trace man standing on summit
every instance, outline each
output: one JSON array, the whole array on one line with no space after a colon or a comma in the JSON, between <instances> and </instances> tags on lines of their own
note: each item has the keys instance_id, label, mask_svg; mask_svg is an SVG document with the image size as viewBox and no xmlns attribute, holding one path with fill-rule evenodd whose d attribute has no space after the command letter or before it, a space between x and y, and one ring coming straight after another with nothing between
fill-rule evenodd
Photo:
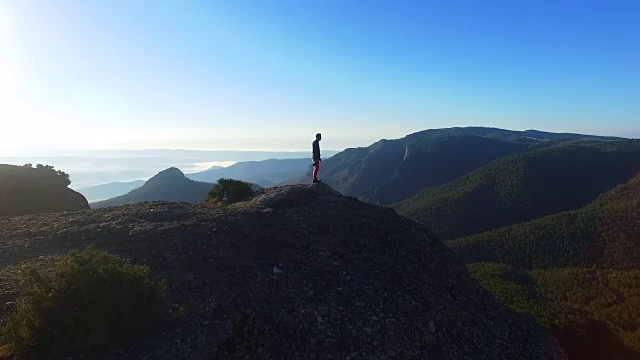
<instances>
[{"instance_id":1,"label":"man standing on summit","mask_svg":"<svg viewBox=\"0 0 640 360\"><path fill-rule=\"evenodd\" d=\"M316 138L312 145L313 151L313 183L317 183L321 182L317 177L320 166L321 160L320 147L319 143L321 140L322 136L320 133L316 133Z\"/></svg>"}]
</instances>

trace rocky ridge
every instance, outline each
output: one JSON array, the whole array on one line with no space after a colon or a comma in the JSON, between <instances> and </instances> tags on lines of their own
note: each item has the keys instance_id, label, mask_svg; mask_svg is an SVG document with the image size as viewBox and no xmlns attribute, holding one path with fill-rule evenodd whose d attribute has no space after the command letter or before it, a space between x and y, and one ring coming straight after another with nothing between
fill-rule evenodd
<instances>
[{"instance_id":1,"label":"rocky ridge","mask_svg":"<svg viewBox=\"0 0 640 360\"><path fill-rule=\"evenodd\" d=\"M133 346L85 356L102 359L300 359L340 358L359 359L566 359L561 349L543 329L500 304L470 277L466 269L429 230L395 214L392 210L363 203L335 192L324 184L281 187L258 191L252 200L224 207L162 202L137 204L71 213L58 213L0 219L0 304L7 304L1 314L4 318L19 289L16 278L18 265L24 262L34 262L48 267L56 257L70 250L94 244L99 248L151 266L155 275L167 280L171 315L157 331L145 341Z\"/></svg>"}]
</instances>

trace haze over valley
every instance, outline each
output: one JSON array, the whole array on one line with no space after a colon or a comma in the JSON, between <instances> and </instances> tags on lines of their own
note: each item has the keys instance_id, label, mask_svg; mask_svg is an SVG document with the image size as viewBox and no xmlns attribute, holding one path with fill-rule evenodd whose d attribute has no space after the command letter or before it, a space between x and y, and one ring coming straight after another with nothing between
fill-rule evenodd
<instances>
[{"instance_id":1,"label":"haze over valley","mask_svg":"<svg viewBox=\"0 0 640 360\"><path fill-rule=\"evenodd\" d=\"M375 359L486 360L640 360L640 1L355 1L1 0L0 5L0 359L184 360Z\"/></svg>"},{"instance_id":2,"label":"haze over valley","mask_svg":"<svg viewBox=\"0 0 640 360\"><path fill-rule=\"evenodd\" d=\"M28 164L48 164L64 170L70 174L73 189L79 189L114 182L126 182L138 180L146 180L161 171L170 167L176 167L187 173L195 173L207 170L215 166L226 167L238 162L263 160L275 158L284 159L310 158L310 152L296 151L279 152L259 151L210 151L176 150L126 150L112 151L105 150L101 151L87 151L65 152L60 155L0 156L0 163L19 165ZM329 150L327 156L337 152Z\"/></svg>"}]
</instances>

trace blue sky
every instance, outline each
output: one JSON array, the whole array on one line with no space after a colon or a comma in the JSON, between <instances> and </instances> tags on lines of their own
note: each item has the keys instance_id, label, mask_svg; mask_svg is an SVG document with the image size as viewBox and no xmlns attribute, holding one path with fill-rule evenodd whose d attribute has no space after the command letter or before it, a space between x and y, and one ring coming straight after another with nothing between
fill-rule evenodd
<instances>
[{"instance_id":1,"label":"blue sky","mask_svg":"<svg viewBox=\"0 0 640 360\"><path fill-rule=\"evenodd\" d=\"M1 150L81 148L163 148L269 150L306 150L316 131L324 132L324 147L337 149L366 145L381 138L394 138L427 128L476 125L518 129L536 129L640 137L640 1L456 1L418 1L280 0L268 1L0 0L0 118L3 124Z\"/></svg>"}]
</instances>

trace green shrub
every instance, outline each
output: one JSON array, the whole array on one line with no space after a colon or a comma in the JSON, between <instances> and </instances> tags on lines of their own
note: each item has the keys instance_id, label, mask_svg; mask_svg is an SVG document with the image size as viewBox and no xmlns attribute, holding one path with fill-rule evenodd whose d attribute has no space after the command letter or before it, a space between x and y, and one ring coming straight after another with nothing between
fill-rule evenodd
<instances>
[{"instance_id":1,"label":"green shrub","mask_svg":"<svg viewBox=\"0 0 640 360\"><path fill-rule=\"evenodd\" d=\"M108 345L126 343L134 340L147 333L160 318L163 310L163 283L152 280L149 266L135 265L122 258L102 251L89 248L82 251L74 250L60 260L53 269L46 271L39 270L32 266L25 266L21 272L24 287L17 303L17 309L8 319L1 335L4 348L13 353L40 352L55 354L99 349Z\"/></svg>"},{"instance_id":2,"label":"green shrub","mask_svg":"<svg viewBox=\"0 0 640 360\"><path fill-rule=\"evenodd\" d=\"M232 203L240 201L252 194L252 185L246 182L232 179L220 178L209 193L206 202L210 204L225 203ZM227 200L224 200L226 194Z\"/></svg>"},{"instance_id":3,"label":"green shrub","mask_svg":"<svg viewBox=\"0 0 640 360\"><path fill-rule=\"evenodd\" d=\"M39 164L38 163L35 167L38 171L48 179L50 179L53 183L57 183L61 184L68 187L71 183L69 174L66 173L60 170L55 170L54 166ZM23 167L28 168L33 168L33 164L28 163L23 165Z\"/></svg>"}]
</instances>

